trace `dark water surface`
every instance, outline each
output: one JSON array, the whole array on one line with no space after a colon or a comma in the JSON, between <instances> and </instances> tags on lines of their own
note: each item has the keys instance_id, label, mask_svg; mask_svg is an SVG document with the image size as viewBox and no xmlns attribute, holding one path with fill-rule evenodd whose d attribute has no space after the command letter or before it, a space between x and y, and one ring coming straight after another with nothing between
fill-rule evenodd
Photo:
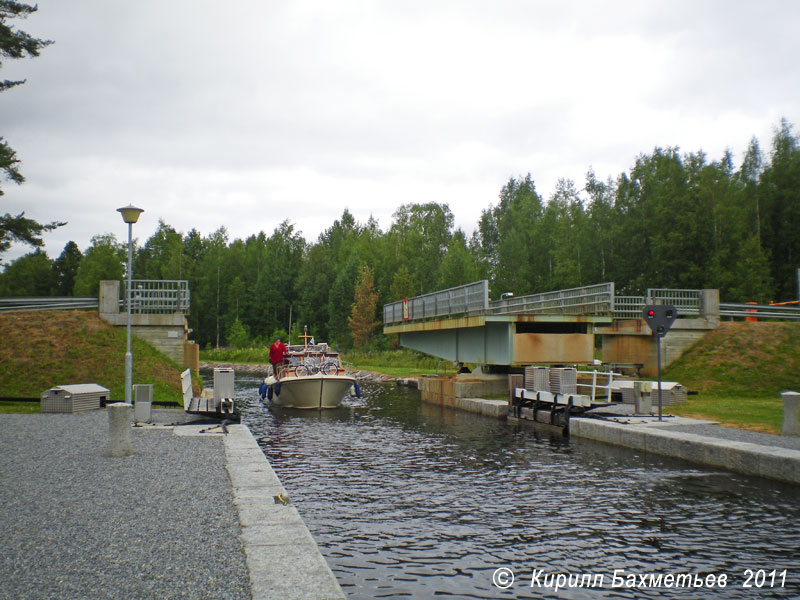
<instances>
[{"instance_id":1,"label":"dark water surface","mask_svg":"<svg viewBox=\"0 0 800 600\"><path fill-rule=\"evenodd\" d=\"M800 598L800 487L702 468L574 438L568 441L550 429L521 426L420 403L419 392L387 385L364 385L362 400L353 399L340 409L325 411L268 410L256 394L258 379L237 376L238 396L248 401L244 417L314 537L346 594L351 598ZM688 574L694 586L677 590L669 577ZM510 569L516 579L497 571L500 567ZM554 591L560 573L563 589Z\"/></svg>"}]
</instances>

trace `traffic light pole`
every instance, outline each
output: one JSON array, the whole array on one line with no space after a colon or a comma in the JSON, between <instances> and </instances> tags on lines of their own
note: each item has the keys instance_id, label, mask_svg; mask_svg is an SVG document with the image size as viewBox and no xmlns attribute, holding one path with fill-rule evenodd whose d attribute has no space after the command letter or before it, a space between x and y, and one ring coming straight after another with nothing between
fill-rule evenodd
<instances>
[{"instance_id":1,"label":"traffic light pole","mask_svg":"<svg viewBox=\"0 0 800 600\"><path fill-rule=\"evenodd\" d=\"M657 347L657 368L659 421L663 421L662 410L661 362L660 351L660 339L665 336L677 317L677 311L674 305L646 305L643 310L642 316L654 335Z\"/></svg>"},{"instance_id":2,"label":"traffic light pole","mask_svg":"<svg viewBox=\"0 0 800 600\"><path fill-rule=\"evenodd\" d=\"M661 382L660 345L660 341L661 337L656 333L654 335L657 347L657 377L658 401L659 421L662 421L662 401Z\"/></svg>"}]
</instances>

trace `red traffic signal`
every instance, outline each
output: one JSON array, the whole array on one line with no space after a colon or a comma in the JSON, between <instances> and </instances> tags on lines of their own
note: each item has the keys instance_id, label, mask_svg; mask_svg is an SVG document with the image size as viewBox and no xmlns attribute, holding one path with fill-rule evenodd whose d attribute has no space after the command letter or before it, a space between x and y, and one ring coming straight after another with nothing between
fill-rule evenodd
<instances>
[{"instance_id":1,"label":"red traffic signal","mask_svg":"<svg viewBox=\"0 0 800 600\"><path fill-rule=\"evenodd\" d=\"M664 337L674 322L677 316L677 309L672 305L650 305L644 307L643 314L643 318L654 333L660 337Z\"/></svg>"}]
</instances>

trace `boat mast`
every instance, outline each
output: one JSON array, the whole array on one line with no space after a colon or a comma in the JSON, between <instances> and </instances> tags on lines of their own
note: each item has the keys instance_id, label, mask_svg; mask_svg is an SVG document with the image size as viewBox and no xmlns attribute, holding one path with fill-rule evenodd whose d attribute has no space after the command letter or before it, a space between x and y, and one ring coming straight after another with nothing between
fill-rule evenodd
<instances>
[{"instance_id":1,"label":"boat mast","mask_svg":"<svg viewBox=\"0 0 800 600\"><path fill-rule=\"evenodd\" d=\"M304 333L301 337L303 338L304 344L304 349L307 350L308 348L308 340L312 338L313 336L308 335L307 330L307 325L304 325Z\"/></svg>"}]
</instances>

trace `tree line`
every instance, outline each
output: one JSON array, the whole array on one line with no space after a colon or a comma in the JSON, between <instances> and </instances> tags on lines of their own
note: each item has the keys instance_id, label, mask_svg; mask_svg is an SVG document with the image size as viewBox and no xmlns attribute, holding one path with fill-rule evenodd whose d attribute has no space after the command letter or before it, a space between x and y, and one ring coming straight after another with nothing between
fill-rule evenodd
<instances>
[{"instance_id":1,"label":"tree line","mask_svg":"<svg viewBox=\"0 0 800 600\"><path fill-rule=\"evenodd\" d=\"M619 294L641 295L647 287L684 288L719 288L723 301L737 302L796 299L796 270L800 265L800 143L785 119L777 126L767 157L753 138L741 164L736 167L729 152L712 162L701 152L682 154L678 148L659 148L637 157L630 171L601 182L590 169L582 189L570 180L560 180L548 200L538 194L532 175L511 177L500 191L496 203L488 204L471 235L455 228L453 215L447 203L404 204L395 211L391 225L384 231L373 218L359 223L347 209L313 242L308 242L288 219L268 234L262 231L243 239L230 239L224 226L204 237L195 229L183 234L162 220L151 237L135 248L134 277L138 279L187 279L192 296L188 322L201 346L264 344L275 333L306 325L314 336L342 346L388 343L376 333L382 304L487 278L494 298L507 291L520 295L613 281ZM0 296L96 295L100 279L123 279L127 247L110 234L96 235L83 253L73 241L52 261L40 248L8 264L0 277Z\"/></svg>"}]
</instances>

